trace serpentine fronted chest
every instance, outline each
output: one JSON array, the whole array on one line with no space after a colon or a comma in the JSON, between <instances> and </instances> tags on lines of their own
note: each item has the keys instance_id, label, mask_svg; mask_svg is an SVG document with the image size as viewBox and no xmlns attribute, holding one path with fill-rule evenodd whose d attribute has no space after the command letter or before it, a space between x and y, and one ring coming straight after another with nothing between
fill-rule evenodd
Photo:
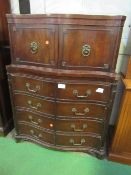
<instances>
[{"instance_id":1,"label":"serpentine fronted chest","mask_svg":"<svg viewBox=\"0 0 131 175\"><path fill-rule=\"evenodd\" d=\"M118 76L114 73L117 59L121 36L123 25L125 20L125 16L99 16L77 15L7 15L10 34L10 39L12 55L12 64L7 67L14 116L16 132L16 138L32 141L51 148L62 150L83 151L98 156L104 156L104 148L108 126L108 124L114 99Z\"/></svg>"}]
</instances>

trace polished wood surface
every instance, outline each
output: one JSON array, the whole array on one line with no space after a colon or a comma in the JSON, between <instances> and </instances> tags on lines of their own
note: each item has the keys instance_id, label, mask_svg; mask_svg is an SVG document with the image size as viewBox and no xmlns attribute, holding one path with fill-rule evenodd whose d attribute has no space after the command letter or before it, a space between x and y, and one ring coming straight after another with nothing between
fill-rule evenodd
<instances>
[{"instance_id":1,"label":"polished wood surface","mask_svg":"<svg viewBox=\"0 0 131 175\"><path fill-rule=\"evenodd\" d=\"M25 110L19 108L19 109L16 110L16 119L18 123L28 123L34 125L35 125L39 128L40 126L40 128L44 128L48 130L48 129L50 130L54 130L54 124L55 120L54 117L49 116L45 115L32 111L28 111L27 109Z\"/></svg>"},{"instance_id":2,"label":"polished wood surface","mask_svg":"<svg viewBox=\"0 0 131 175\"><path fill-rule=\"evenodd\" d=\"M119 79L119 75L114 73L118 54L122 30L125 20L125 16L68 15L7 15L9 26L12 60L12 64L7 67L10 88L10 92L12 99L12 105L17 139L22 139L31 141L52 148L60 150L77 151L81 151L89 153L100 158L104 158L105 154L105 146L108 124L116 91L117 83Z\"/></svg>"},{"instance_id":3,"label":"polished wood surface","mask_svg":"<svg viewBox=\"0 0 131 175\"><path fill-rule=\"evenodd\" d=\"M27 24L27 27L24 26L19 29L11 29L11 39L15 46L15 47L12 48L14 52L14 61L17 63L29 64L33 64L49 67L56 67L57 63L58 55L57 57L58 43L58 27L54 25L44 25L36 30L36 26L28 26ZM33 43L36 43L38 48L36 52L35 51L33 52L31 48L31 43L33 46ZM21 43L21 46L18 45Z\"/></svg>"},{"instance_id":4,"label":"polished wood surface","mask_svg":"<svg viewBox=\"0 0 131 175\"><path fill-rule=\"evenodd\" d=\"M130 55L128 65L125 78L127 79L131 79L131 57Z\"/></svg>"},{"instance_id":5,"label":"polished wood surface","mask_svg":"<svg viewBox=\"0 0 131 175\"><path fill-rule=\"evenodd\" d=\"M100 118L98 117L102 118L106 117L106 113L107 107L103 105L94 103L90 103L86 102L87 103L80 103L78 100L77 103L65 102L58 102L57 105L57 115L60 116L68 116L75 117L79 116L90 117Z\"/></svg>"},{"instance_id":6,"label":"polished wood surface","mask_svg":"<svg viewBox=\"0 0 131 175\"><path fill-rule=\"evenodd\" d=\"M60 131L67 132L74 132L74 131L78 133L83 132L94 133L100 135L102 134L104 128L103 128L104 126L103 121L96 120L90 119L77 119L63 118L65 119L59 118L57 116L57 119L55 127L57 131L58 132L62 132Z\"/></svg>"},{"instance_id":7,"label":"polished wood surface","mask_svg":"<svg viewBox=\"0 0 131 175\"><path fill-rule=\"evenodd\" d=\"M8 28L6 16L6 13L9 13L10 9L9 5L9 1L7 0L1 0L0 3L0 137L1 135L3 136L7 134L13 127L13 123L11 107L10 100L8 84L7 79L6 70L5 66L8 64L10 64L10 58L9 41Z\"/></svg>"},{"instance_id":8,"label":"polished wood surface","mask_svg":"<svg viewBox=\"0 0 131 175\"><path fill-rule=\"evenodd\" d=\"M17 91L27 93L34 93L34 94L46 97L54 98L55 96L55 92L54 90L56 89L57 97L58 99L69 100L69 99L74 100L79 100L77 99L84 101L88 100L105 102L105 103L108 102L111 91L111 84L107 82L104 83L102 82L93 81L95 82L90 81L85 83L85 81L80 81L66 80L66 88L64 89L56 88L56 85L57 80L55 79L38 77L30 76L23 74L19 75L15 73L13 76L12 81L14 91ZM99 89L97 88L101 88L104 89L103 93L98 93L95 91ZM59 79L59 83L60 85L60 81ZM62 81L61 79L61 83L63 83ZM58 82L57 85L58 87Z\"/></svg>"},{"instance_id":9,"label":"polished wood surface","mask_svg":"<svg viewBox=\"0 0 131 175\"><path fill-rule=\"evenodd\" d=\"M56 86L54 81L53 83L53 79L47 78L38 77L34 76L28 75L25 76L25 74L17 75L19 74L16 74L12 75L13 79L12 77L13 90L18 92L19 90L19 92L28 93L33 93L35 95L36 93L36 95L45 97L50 98L55 98L55 88Z\"/></svg>"},{"instance_id":10,"label":"polished wood surface","mask_svg":"<svg viewBox=\"0 0 131 175\"><path fill-rule=\"evenodd\" d=\"M81 137L81 135L74 135L72 136L64 134L66 135L58 134L56 136L56 142L58 146L60 145L70 147L75 147L77 146L79 148L86 147L86 149L90 148L98 150L96 149L99 149L100 142L101 142L99 137L95 136L91 136L86 134L85 136L84 133Z\"/></svg>"},{"instance_id":11,"label":"polished wood surface","mask_svg":"<svg viewBox=\"0 0 131 175\"><path fill-rule=\"evenodd\" d=\"M55 110L55 105L54 101L50 100L45 100L38 98L33 97L29 95L17 94L17 93L13 95L14 103L16 107L17 108L22 107L20 108L25 108L34 110L35 111L45 113L43 114L53 115Z\"/></svg>"},{"instance_id":12,"label":"polished wood surface","mask_svg":"<svg viewBox=\"0 0 131 175\"><path fill-rule=\"evenodd\" d=\"M34 139L38 140L42 142L47 142L49 144L54 144L54 134L50 132L44 131L36 128L29 125L18 124L18 133L21 137L23 136L24 138L24 136L28 137L32 137Z\"/></svg>"},{"instance_id":13,"label":"polished wood surface","mask_svg":"<svg viewBox=\"0 0 131 175\"><path fill-rule=\"evenodd\" d=\"M122 30L122 26L124 25L125 17L123 16L101 16L79 15L7 15L8 23L9 23L10 39L12 47L12 63L19 64L25 64L56 68L68 69L87 70L92 70L107 71L114 72L119 48ZM21 46L19 47L20 42Z\"/></svg>"},{"instance_id":14,"label":"polished wood surface","mask_svg":"<svg viewBox=\"0 0 131 175\"><path fill-rule=\"evenodd\" d=\"M124 79L123 82L125 86L125 88L121 105L119 116L117 124L115 131L113 140L110 152L109 153L109 159L114 161L122 163L129 164L131 165L131 133L130 135L131 129L131 116L130 118L131 112L131 79Z\"/></svg>"},{"instance_id":15,"label":"polished wood surface","mask_svg":"<svg viewBox=\"0 0 131 175\"><path fill-rule=\"evenodd\" d=\"M19 124L26 125L26 129L30 125L35 128L40 129L51 132L53 131L54 139L55 139L54 143L51 147L57 149L77 151L82 151L90 153L94 155L100 156L104 157L104 145L103 145L107 131L106 127L110 116L112 103L115 93L117 77L112 78L110 72L106 78L100 74L100 77L97 73L98 78L91 78L90 73L85 72L85 76L80 78L76 70L72 75L67 72L63 75L58 72L60 71L55 69L50 75L48 72L49 68L42 69L35 71L32 65L32 69L27 68L30 66L12 65L7 66L8 76L10 86L13 105L14 115L16 130L19 131ZM25 127L20 130L20 135L17 131L16 139L20 138L25 139L36 142L45 146L50 147L50 141L49 144L42 141L38 136L37 131L36 134L37 136L35 141L30 131L24 131ZM74 97L72 85L74 87L80 92L80 97ZM85 93L86 88L90 88L92 92L89 97ZM30 86L31 87L27 88L26 82L30 82ZM99 94L98 88L101 88L103 91ZM65 89L61 89L60 85L64 85ZM85 139L84 143L81 143L81 139ZM70 139L74 139L72 143L70 143ZM39 85L40 89L35 87ZM103 98L102 94L106 93ZM32 73L36 73L33 75ZM90 135L89 137L86 135Z\"/></svg>"},{"instance_id":16,"label":"polished wood surface","mask_svg":"<svg viewBox=\"0 0 131 175\"><path fill-rule=\"evenodd\" d=\"M80 27L73 25L63 25L60 29L60 39L61 37L60 44L60 55L59 57L61 58L59 67L65 68L68 69L80 69L93 70L108 71L112 71L112 66L114 54L114 48L117 44L115 42L118 38L118 32L117 28L111 27L95 26L80 26ZM86 46L89 51L87 49L87 54L86 51Z\"/></svg>"},{"instance_id":17,"label":"polished wood surface","mask_svg":"<svg viewBox=\"0 0 131 175\"><path fill-rule=\"evenodd\" d=\"M0 0L0 34L1 32L0 37L0 41L4 42L3 41L5 42L3 43L9 43L9 36L8 27L6 15L8 13L10 13L10 5L9 0Z\"/></svg>"}]
</instances>

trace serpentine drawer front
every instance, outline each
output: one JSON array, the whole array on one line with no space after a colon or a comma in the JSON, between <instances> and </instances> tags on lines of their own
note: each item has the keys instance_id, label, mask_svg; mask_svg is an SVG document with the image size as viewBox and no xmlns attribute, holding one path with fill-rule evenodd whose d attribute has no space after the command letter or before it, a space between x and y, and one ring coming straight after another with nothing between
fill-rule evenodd
<instances>
[{"instance_id":1,"label":"serpentine drawer front","mask_svg":"<svg viewBox=\"0 0 131 175\"><path fill-rule=\"evenodd\" d=\"M38 98L34 98L34 97L28 95L18 94L14 94L13 99L14 97L14 103L16 108L20 108L19 107L26 109L32 110L38 112L39 112L50 115L54 115L55 111L54 113L55 109L55 103L52 101L42 99Z\"/></svg>"},{"instance_id":2,"label":"serpentine drawer front","mask_svg":"<svg viewBox=\"0 0 131 175\"><path fill-rule=\"evenodd\" d=\"M83 147L90 148L94 148L98 149L100 145L101 141L101 137L93 135L92 136L90 135L84 135L84 133L81 137L81 135L65 135L67 134L63 135L57 134L56 137L56 145L61 145L63 146L72 148L73 147Z\"/></svg>"},{"instance_id":3,"label":"serpentine drawer front","mask_svg":"<svg viewBox=\"0 0 131 175\"><path fill-rule=\"evenodd\" d=\"M49 130L54 130L55 120L55 119L45 115L41 115L35 112L30 111L26 110L28 111L25 110L19 109L16 111L16 119L17 123L29 123L30 125L34 125L39 128L39 127L42 128Z\"/></svg>"},{"instance_id":4,"label":"serpentine drawer front","mask_svg":"<svg viewBox=\"0 0 131 175\"><path fill-rule=\"evenodd\" d=\"M78 148L82 148L81 151L87 152L92 153L89 151L94 150L92 154L99 155L99 156L104 154L103 145L107 129L106 127L109 117L111 105L114 97L114 92L116 87L113 84L112 78L108 77L106 81L100 78L97 81L91 78L89 82L88 77L83 79L78 77L69 77L61 75L56 70L50 77L46 75L46 69L37 72L34 77L33 71L35 74L33 67L29 70L28 67L11 65L7 68L10 87L13 104L15 122L16 126L16 131L18 130L16 138L20 138L27 139L33 141L36 137L36 142L46 146L64 150L69 150L80 151ZM38 136L40 133L36 131L41 131L54 134L54 141L52 142L49 141L49 144L44 140ZM75 88L83 95L88 86L91 90L90 98L86 97L82 98L74 95L72 90ZM27 90L26 83L27 82L31 83L32 87L40 86L41 91L36 92ZM30 127L33 127L33 136L30 132ZM97 93L95 89L99 90Z\"/></svg>"},{"instance_id":5,"label":"serpentine drawer front","mask_svg":"<svg viewBox=\"0 0 131 175\"><path fill-rule=\"evenodd\" d=\"M44 79L44 80L40 77L36 77L35 75L35 77L32 75L28 75L20 74L22 75L14 74L12 76L12 81L13 91L16 92L28 93L36 96L41 96L51 98L55 98L55 83L51 81L53 80Z\"/></svg>"},{"instance_id":6,"label":"serpentine drawer front","mask_svg":"<svg viewBox=\"0 0 131 175\"><path fill-rule=\"evenodd\" d=\"M105 147L107 131L117 86L119 75L115 73L116 64L119 48L123 25L125 20L125 16L77 15L14 15L12 14L7 16L10 35L10 39L12 60L12 64L7 67L8 76L16 132L16 139L28 140L40 144L49 148L53 148L59 150L82 151L103 159L106 151Z\"/></svg>"},{"instance_id":7,"label":"serpentine drawer front","mask_svg":"<svg viewBox=\"0 0 131 175\"><path fill-rule=\"evenodd\" d=\"M69 132L74 132L72 133L76 132L79 133L83 132L94 133L100 135L103 133L104 122L102 121L90 119L80 119L82 118L76 119L58 119L57 117L56 122L56 123L55 127L56 131Z\"/></svg>"},{"instance_id":8,"label":"serpentine drawer front","mask_svg":"<svg viewBox=\"0 0 131 175\"><path fill-rule=\"evenodd\" d=\"M29 125L22 124L18 124L18 129L19 127L18 131L18 135L22 137L26 136L28 141L28 139L31 140L29 139L35 140L35 139L39 142L44 142L48 144L54 144L54 134L51 132L47 132L43 130L38 129Z\"/></svg>"},{"instance_id":9,"label":"serpentine drawer front","mask_svg":"<svg viewBox=\"0 0 131 175\"><path fill-rule=\"evenodd\" d=\"M57 112L56 112L58 116L62 116L79 117L81 116L86 117L102 118L106 118L107 110L108 108L105 106L100 104L92 103L74 103L62 102L60 103L61 102L57 103Z\"/></svg>"},{"instance_id":10,"label":"serpentine drawer front","mask_svg":"<svg viewBox=\"0 0 131 175\"><path fill-rule=\"evenodd\" d=\"M101 102L105 103L108 102L111 90L111 83L95 82L91 82L83 83L80 81L76 81L78 82L65 82L67 83L62 82L58 84L57 86L59 86L59 84L64 84L65 86L65 88L58 88L57 91L57 98L60 99L66 100L87 101L92 101Z\"/></svg>"},{"instance_id":11,"label":"serpentine drawer front","mask_svg":"<svg viewBox=\"0 0 131 175\"><path fill-rule=\"evenodd\" d=\"M37 95L40 96L46 97L55 98L55 94L57 93L57 99L65 101L65 100L88 101L94 101L106 103L110 100L109 99L111 91L111 83L106 82L90 81L86 83L81 81L76 80L75 79L73 83L73 80L67 81L65 82L61 80L61 82L57 80L49 78L45 78L37 76L34 77L33 75L29 74L18 74L13 73L12 76L12 82L13 90L17 92L30 93L37 96ZM64 88L58 87L62 85L64 86Z\"/></svg>"}]
</instances>

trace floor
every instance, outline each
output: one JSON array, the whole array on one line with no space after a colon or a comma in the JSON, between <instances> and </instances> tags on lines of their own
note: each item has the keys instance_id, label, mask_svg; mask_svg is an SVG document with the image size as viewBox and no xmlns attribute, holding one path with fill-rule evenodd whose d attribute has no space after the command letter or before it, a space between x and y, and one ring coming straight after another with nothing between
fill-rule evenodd
<instances>
[{"instance_id":1,"label":"floor","mask_svg":"<svg viewBox=\"0 0 131 175\"><path fill-rule=\"evenodd\" d=\"M100 160L96 158L84 153L68 152L56 151L44 148L35 144L27 142L24 142L16 143L13 137L14 131L12 131L6 138L0 137L0 175L131 175L131 166L125 165L120 164L105 160Z\"/></svg>"}]
</instances>

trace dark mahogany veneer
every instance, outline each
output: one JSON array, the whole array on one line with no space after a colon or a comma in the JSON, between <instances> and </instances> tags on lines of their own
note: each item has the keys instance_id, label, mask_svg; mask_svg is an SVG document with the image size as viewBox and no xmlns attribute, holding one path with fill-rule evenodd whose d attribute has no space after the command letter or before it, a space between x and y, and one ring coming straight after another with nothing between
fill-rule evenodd
<instances>
[{"instance_id":1,"label":"dark mahogany veneer","mask_svg":"<svg viewBox=\"0 0 131 175\"><path fill-rule=\"evenodd\" d=\"M9 25L12 60L12 64L7 67L14 117L16 132L16 138L32 141L51 148L62 150L83 151L99 157L104 157L105 153L104 147L105 143L109 120L114 99L117 83L120 76L114 73L117 59L121 36L123 25L125 20L125 16L99 16L77 15L7 15Z\"/></svg>"}]
</instances>

